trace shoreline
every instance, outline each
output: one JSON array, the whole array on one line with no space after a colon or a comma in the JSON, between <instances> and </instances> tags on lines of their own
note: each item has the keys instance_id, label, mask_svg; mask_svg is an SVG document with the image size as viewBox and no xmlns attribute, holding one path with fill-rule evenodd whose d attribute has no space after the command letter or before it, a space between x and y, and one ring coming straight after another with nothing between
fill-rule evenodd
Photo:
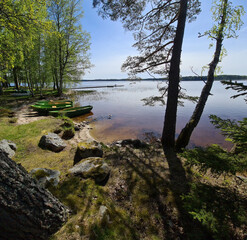
<instances>
[{"instance_id":1,"label":"shoreline","mask_svg":"<svg viewBox=\"0 0 247 240\"><path fill-rule=\"evenodd\" d=\"M33 111L30 107L29 109L30 104L24 104L23 106L16 111L16 117L17 119L16 124L19 125L27 124L37 121L49 118L54 118L51 116L42 116L38 115L36 111ZM72 119L73 122L76 126L76 124L80 124L84 126L77 131L75 131L75 136L71 139L67 140L69 144L78 144L79 142L96 141L94 137L90 134L90 129L91 131L92 127L87 121L77 122Z\"/></svg>"}]
</instances>

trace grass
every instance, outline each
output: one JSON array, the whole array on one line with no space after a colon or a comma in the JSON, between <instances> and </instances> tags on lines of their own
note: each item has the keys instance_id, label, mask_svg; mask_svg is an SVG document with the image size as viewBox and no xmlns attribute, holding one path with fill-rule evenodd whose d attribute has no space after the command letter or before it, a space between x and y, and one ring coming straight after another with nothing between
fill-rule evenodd
<instances>
[{"instance_id":1,"label":"grass","mask_svg":"<svg viewBox=\"0 0 247 240\"><path fill-rule=\"evenodd\" d=\"M42 135L52 132L60 126L63 122L61 119L49 118L42 120L37 121L27 124L20 125L10 124L7 118L0 118L0 122L1 126L0 131L0 139L5 139L13 141L17 145L17 149L16 154L13 159L17 162L22 164L28 171L38 167L54 169L61 171L62 175L65 175L66 170L73 165L73 155L75 151L75 148L69 146L66 150L59 153L55 153L48 150L44 150L38 147L39 141Z\"/></svg>"}]
</instances>

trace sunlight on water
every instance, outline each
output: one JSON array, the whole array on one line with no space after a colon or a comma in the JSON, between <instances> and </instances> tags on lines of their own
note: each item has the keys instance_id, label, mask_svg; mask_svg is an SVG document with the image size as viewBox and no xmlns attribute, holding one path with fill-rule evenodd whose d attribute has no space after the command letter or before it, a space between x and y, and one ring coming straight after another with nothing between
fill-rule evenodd
<instances>
[{"instance_id":1,"label":"sunlight on water","mask_svg":"<svg viewBox=\"0 0 247 240\"><path fill-rule=\"evenodd\" d=\"M144 134L148 132L153 132L157 137L161 136L165 111L165 107L158 103L154 106L145 106L142 99L151 96L158 96L158 91L157 86L161 82L153 81L140 81L134 82L124 81L110 82L112 81L100 82L85 82L80 83L77 87L120 85L124 85L123 87L103 88L97 88L95 92L84 95L77 94L77 103L81 105L93 105L93 116L87 119L92 122L93 129L91 133L97 140L106 143L121 139L132 138L144 138ZM235 93L231 90L225 90L224 86L219 82L215 82L214 86L211 92L213 95L209 97L205 110L200 122L192 136L190 146L198 145L203 146L214 143L218 143L225 147L230 146L213 126L209 121L208 115L215 114L223 118L235 119L239 120L246 116L246 105L243 98L231 99L230 97ZM182 129L192 114L195 104L186 100L183 107L179 106L178 110L177 129L177 134ZM182 87L187 90L187 94L194 96L198 96L204 84L203 82L182 82ZM79 117L78 121L82 120Z\"/></svg>"}]
</instances>

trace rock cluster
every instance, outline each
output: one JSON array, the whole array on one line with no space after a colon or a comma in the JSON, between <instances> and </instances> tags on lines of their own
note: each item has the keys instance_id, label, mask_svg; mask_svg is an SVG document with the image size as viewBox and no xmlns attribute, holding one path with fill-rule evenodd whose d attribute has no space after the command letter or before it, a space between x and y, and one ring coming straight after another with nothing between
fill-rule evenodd
<instances>
[{"instance_id":1,"label":"rock cluster","mask_svg":"<svg viewBox=\"0 0 247 240\"><path fill-rule=\"evenodd\" d=\"M116 142L115 145L122 147L130 146L130 147L138 149L144 148L148 147L148 144L147 143L142 141L138 139L124 139L126 140L121 140Z\"/></svg>"},{"instance_id":2,"label":"rock cluster","mask_svg":"<svg viewBox=\"0 0 247 240\"><path fill-rule=\"evenodd\" d=\"M87 123L85 122L81 122L79 123L75 123L74 126L75 131L78 131L84 128L85 127Z\"/></svg>"}]
</instances>

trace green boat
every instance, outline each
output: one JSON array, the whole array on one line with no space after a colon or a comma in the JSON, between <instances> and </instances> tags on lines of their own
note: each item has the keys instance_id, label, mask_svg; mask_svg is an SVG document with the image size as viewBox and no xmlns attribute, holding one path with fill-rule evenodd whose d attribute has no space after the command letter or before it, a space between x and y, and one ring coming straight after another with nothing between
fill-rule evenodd
<instances>
[{"instance_id":1,"label":"green boat","mask_svg":"<svg viewBox=\"0 0 247 240\"><path fill-rule=\"evenodd\" d=\"M56 116L54 117L64 115L71 118L83 115L84 114L88 113L92 110L93 106L89 105L87 106L77 107L73 107L60 110L49 111L49 115Z\"/></svg>"},{"instance_id":2,"label":"green boat","mask_svg":"<svg viewBox=\"0 0 247 240\"><path fill-rule=\"evenodd\" d=\"M31 109L32 108L40 114L45 115L47 115L49 111L56 110L61 110L66 108L70 108L74 105L72 104L64 104L48 105L38 105L34 104L36 105L31 105Z\"/></svg>"},{"instance_id":3,"label":"green boat","mask_svg":"<svg viewBox=\"0 0 247 240\"><path fill-rule=\"evenodd\" d=\"M73 107L73 101L69 100L41 100L43 101L39 101L34 104L37 105L43 105L41 106L46 105L57 105L55 106L62 104L66 104L70 105L69 104Z\"/></svg>"}]
</instances>

